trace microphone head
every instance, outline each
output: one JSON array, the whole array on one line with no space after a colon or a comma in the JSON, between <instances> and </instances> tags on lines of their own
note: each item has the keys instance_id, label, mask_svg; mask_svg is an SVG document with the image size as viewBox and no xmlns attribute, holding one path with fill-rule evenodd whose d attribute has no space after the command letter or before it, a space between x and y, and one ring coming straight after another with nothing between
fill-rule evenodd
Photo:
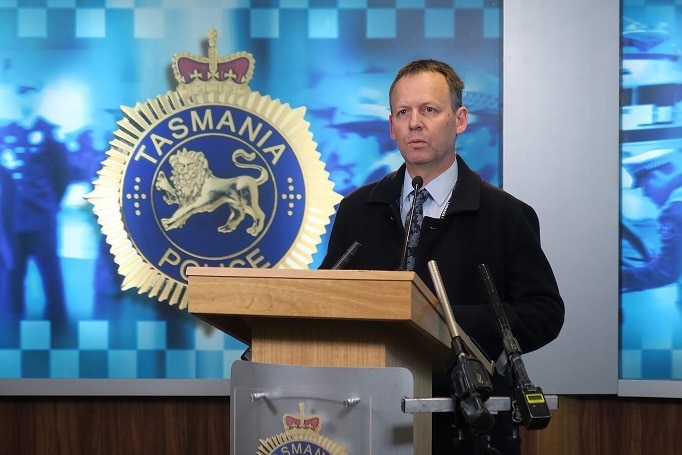
<instances>
[{"instance_id":1,"label":"microphone head","mask_svg":"<svg viewBox=\"0 0 682 455\"><path fill-rule=\"evenodd\" d=\"M412 181L412 185L413 189L417 190L423 186L423 178L420 176L415 176Z\"/></svg>"}]
</instances>

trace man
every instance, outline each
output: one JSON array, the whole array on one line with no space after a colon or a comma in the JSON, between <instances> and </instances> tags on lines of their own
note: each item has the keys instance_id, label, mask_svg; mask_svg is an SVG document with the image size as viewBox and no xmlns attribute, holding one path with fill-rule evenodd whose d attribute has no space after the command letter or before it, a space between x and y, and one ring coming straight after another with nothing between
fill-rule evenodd
<instances>
[{"instance_id":1,"label":"man","mask_svg":"<svg viewBox=\"0 0 682 455\"><path fill-rule=\"evenodd\" d=\"M659 208L658 221L658 229L660 245L656 251L646 251L643 255L646 262L639 266L623 268L621 286L624 292L643 290L679 282L682 274L682 151L675 149L655 149L623 159L623 164L633 179L632 188L641 188L643 194ZM678 291L678 302L680 296Z\"/></svg>"},{"instance_id":2,"label":"man","mask_svg":"<svg viewBox=\"0 0 682 455\"><path fill-rule=\"evenodd\" d=\"M513 332L524 352L540 348L555 338L563 325L564 307L552 270L540 246L538 218L531 207L481 179L465 163L455 150L456 137L467 129L468 110L462 104L463 82L449 65L433 60L419 60L408 64L399 71L389 91L390 107L390 132L405 162L398 170L349 194L339 205L322 268L330 268L356 240L363 245L345 268L354 269L396 270L404 263L403 250L406 235L404 225L412 206L412 180L419 175L430 195L423 207L424 216L414 262L414 270L429 287L433 288L427 264L431 259L436 261L457 321L464 331L475 339L489 356L496 358L503 350L496 319L488 301L486 290L479 273L479 264L487 264L500 295ZM456 452L453 444L456 434L450 423L451 416L436 413L434 417L434 454L473 453L481 448L475 439L462 442ZM508 415L499 414L493 433L493 446L503 453L519 453L519 441L509 437L511 422ZM449 396L453 390L448 375L442 374L434 377L434 396ZM508 395L507 380L497 375L493 379L496 395Z\"/></svg>"},{"instance_id":3,"label":"man","mask_svg":"<svg viewBox=\"0 0 682 455\"><path fill-rule=\"evenodd\" d=\"M22 86L17 89L20 118L0 129L0 163L11 177L3 187L1 205L13 255L13 264L8 277L8 298L14 313L22 317L25 310L26 278L29 260L34 260L41 277L45 298L44 318L62 323L67 317L61 267L57 251L57 217L62 199L68 182L66 149L55 137L55 126L40 117L37 108L39 92L36 87Z\"/></svg>"}]
</instances>

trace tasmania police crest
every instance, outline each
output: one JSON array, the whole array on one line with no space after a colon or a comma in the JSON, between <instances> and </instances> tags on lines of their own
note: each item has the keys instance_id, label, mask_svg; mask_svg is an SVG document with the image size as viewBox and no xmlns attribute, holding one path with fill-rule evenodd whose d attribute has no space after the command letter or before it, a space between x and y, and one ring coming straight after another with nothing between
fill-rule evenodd
<instances>
[{"instance_id":1,"label":"tasmania police crest","mask_svg":"<svg viewBox=\"0 0 682 455\"><path fill-rule=\"evenodd\" d=\"M177 90L122 109L123 115L91 192L87 195L123 278L122 289L137 287L139 292L184 309L187 305L185 268L189 266L268 268L307 268L341 196L335 193L304 116L305 107L295 108L249 89L248 84L253 78L255 59L246 51L219 58L216 51L217 32L211 29L208 33L208 58L179 52L172 59L173 72L178 83Z\"/></svg>"},{"instance_id":2,"label":"tasmania police crest","mask_svg":"<svg viewBox=\"0 0 682 455\"><path fill-rule=\"evenodd\" d=\"M260 445L256 453L258 455L347 455L346 450L344 446L324 436L320 432L322 421L319 415L305 415L304 411L305 407L304 403L299 403L299 415L287 413L283 417L284 432L260 441Z\"/></svg>"}]
</instances>

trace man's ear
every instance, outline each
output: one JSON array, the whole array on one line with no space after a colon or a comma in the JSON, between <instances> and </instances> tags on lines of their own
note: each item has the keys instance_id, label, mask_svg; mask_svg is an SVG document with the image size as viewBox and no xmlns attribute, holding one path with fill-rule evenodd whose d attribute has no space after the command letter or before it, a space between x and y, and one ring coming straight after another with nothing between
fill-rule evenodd
<instances>
[{"instance_id":1,"label":"man's ear","mask_svg":"<svg viewBox=\"0 0 682 455\"><path fill-rule=\"evenodd\" d=\"M389 114L388 121L389 119L389 123L390 135L391 139L395 141L396 140L396 136L394 132L393 123L393 119L392 114Z\"/></svg>"},{"instance_id":2,"label":"man's ear","mask_svg":"<svg viewBox=\"0 0 682 455\"><path fill-rule=\"evenodd\" d=\"M462 133L466 130L468 123L468 109L463 106L459 107L455 113L456 119L456 132L458 135Z\"/></svg>"}]
</instances>

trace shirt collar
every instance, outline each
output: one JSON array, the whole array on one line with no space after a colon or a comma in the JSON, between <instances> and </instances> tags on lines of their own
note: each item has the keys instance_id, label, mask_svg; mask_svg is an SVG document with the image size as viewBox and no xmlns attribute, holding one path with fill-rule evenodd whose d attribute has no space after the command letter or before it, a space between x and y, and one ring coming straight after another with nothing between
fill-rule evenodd
<instances>
[{"instance_id":1,"label":"shirt collar","mask_svg":"<svg viewBox=\"0 0 682 455\"><path fill-rule=\"evenodd\" d=\"M452 165L445 171L425 186L434 202L441 207L447 202L451 195L458 178L458 163L455 159ZM412 178L406 170L402 190L402 195L401 202L406 203L409 195L413 191L412 182Z\"/></svg>"}]
</instances>

